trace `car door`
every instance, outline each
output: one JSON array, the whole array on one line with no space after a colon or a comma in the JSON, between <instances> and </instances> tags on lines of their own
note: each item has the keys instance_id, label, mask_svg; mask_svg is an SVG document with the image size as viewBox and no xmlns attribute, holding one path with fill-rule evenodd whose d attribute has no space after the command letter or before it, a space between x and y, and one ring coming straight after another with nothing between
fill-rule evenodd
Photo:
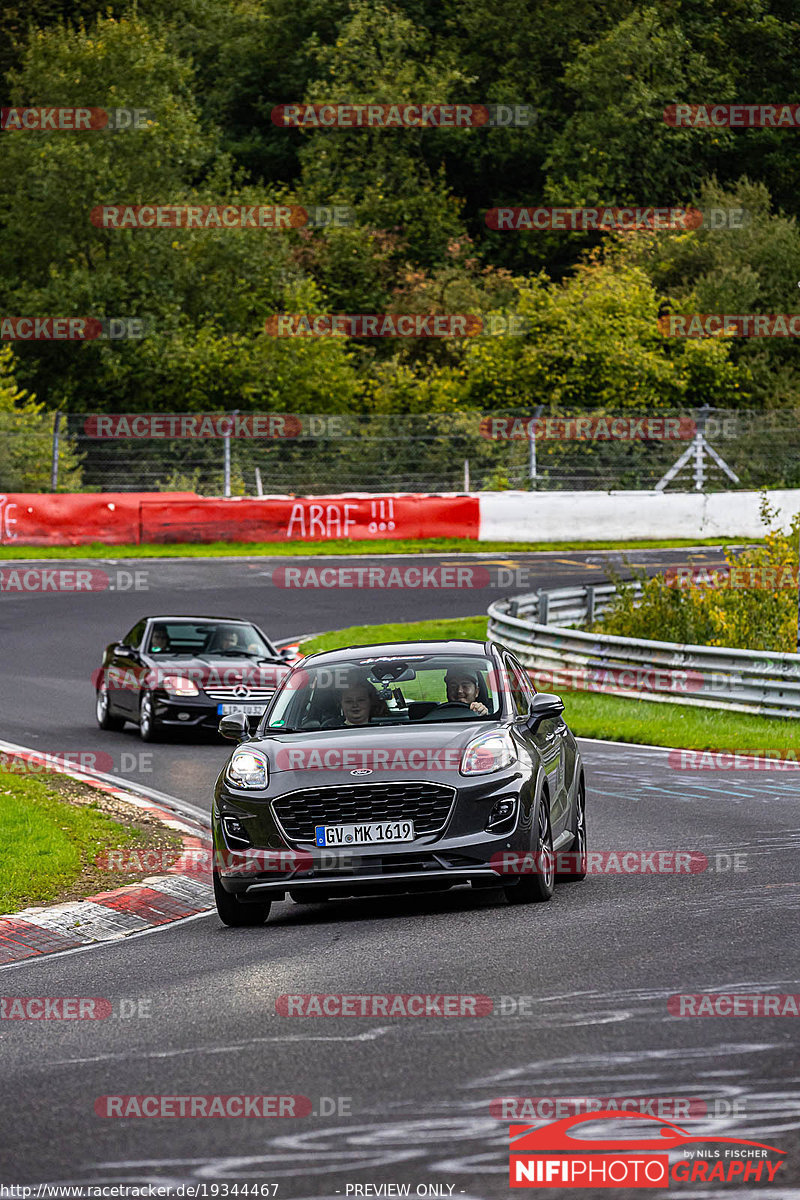
<instances>
[{"instance_id":1,"label":"car door","mask_svg":"<svg viewBox=\"0 0 800 1200\"><path fill-rule=\"evenodd\" d=\"M107 683L111 704L115 712L129 716L138 717L139 692L139 681L144 668L140 649L144 638L147 622L142 620L128 632L113 650L107 672Z\"/></svg>"},{"instance_id":2,"label":"car door","mask_svg":"<svg viewBox=\"0 0 800 1200\"><path fill-rule=\"evenodd\" d=\"M566 766L568 729L562 717L542 719L533 732L523 726L519 729L532 744L541 759L548 783L552 834L555 840L566 827L567 815ZM527 716L535 692L524 669L510 652L506 652L505 659L515 705L521 716Z\"/></svg>"}]
</instances>

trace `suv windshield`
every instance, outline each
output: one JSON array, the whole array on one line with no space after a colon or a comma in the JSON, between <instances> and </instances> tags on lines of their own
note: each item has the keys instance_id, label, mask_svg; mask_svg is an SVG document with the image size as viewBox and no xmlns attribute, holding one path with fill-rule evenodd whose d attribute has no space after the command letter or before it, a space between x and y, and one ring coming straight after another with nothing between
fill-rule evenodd
<instances>
[{"instance_id":1,"label":"suv windshield","mask_svg":"<svg viewBox=\"0 0 800 1200\"><path fill-rule=\"evenodd\" d=\"M367 656L359 660L328 661L323 665L303 665L287 678L272 707L265 729L286 732L353 727L484 719L497 717L501 707L496 672L490 660L484 656L418 654L379 657Z\"/></svg>"},{"instance_id":2,"label":"suv windshield","mask_svg":"<svg viewBox=\"0 0 800 1200\"><path fill-rule=\"evenodd\" d=\"M196 622L163 620L155 622L150 632L148 649L150 653L163 656L172 655L253 656L275 658L277 653L265 640L255 627L247 623L221 622Z\"/></svg>"}]
</instances>

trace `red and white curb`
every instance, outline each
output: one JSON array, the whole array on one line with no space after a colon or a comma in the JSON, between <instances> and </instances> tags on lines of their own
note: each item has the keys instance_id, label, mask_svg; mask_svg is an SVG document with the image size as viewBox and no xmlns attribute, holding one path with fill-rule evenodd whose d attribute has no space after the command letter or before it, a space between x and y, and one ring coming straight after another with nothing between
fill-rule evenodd
<instances>
[{"instance_id":1,"label":"red and white curb","mask_svg":"<svg viewBox=\"0 0 800 1200\"><path fill-rule=\"evenodd\" d=\"M182 834L183 852L169 868L167 873L80 900L46 907L32 907L13 914L0 915L0 966L120 938L211 910L214 906L212 885L197 876L197 851L208 851L210 844L207 832L200 825L176 818L176 814L143 795L113 785L87 772L65 764L59 772L153 814L166 826ZM20 759L41 764L42 754L7 743L0 743L0 747Z\"/></svg>"}]
</instances>

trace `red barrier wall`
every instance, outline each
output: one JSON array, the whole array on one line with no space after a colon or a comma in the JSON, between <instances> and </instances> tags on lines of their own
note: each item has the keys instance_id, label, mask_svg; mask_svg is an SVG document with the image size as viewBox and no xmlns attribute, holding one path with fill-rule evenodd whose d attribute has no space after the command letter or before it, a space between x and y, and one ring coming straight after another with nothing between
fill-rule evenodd
<instances>
[{"instance_id":1,"label":"red barrier wall","mask_svg":"<svg viewBox=\"0 0 800 1200\"><path fill-rule=\"evenodd\" d=\"M99 542L108 544L234 541L238 542L285 541L316 542L334 539L366 539L452 537L478 537L480 521L478 497L450 495L406 495L380 496L357 494L326 497L280 497L219 499L197 496L191 493L105 493L48 495L20 494L0 497L0 543L27 545L75 545Z\"/></svg>"},{"instance_id":2,"label":"red barrier wall","mask_svg":"<svg viewBox=\"0 0 800 1200\"><path fill-rule=\"evenodd\" d=\"M113 544L139 542L139 518L140 496L134 493L105 493L99 494L10 494L0 497L0 543L34 546L78 545L94 542Z\"/></svg>"},{"instance_id":3,"label":"red barrier wall","mask_svg":"<svg viewBox=\"0 0 800 1200\"><path fill-rule=\"evenodd\" d=\"M322 541L334 539L368 539L442 537L479 537L479 500L468 496L416 495L376 496L354 494L328 497L271 497L260 499L218 499L208 498L178 499L155 497L143 498L141 508L141 541L148 542L197 541Z\"/></svg>"}]
</instances>

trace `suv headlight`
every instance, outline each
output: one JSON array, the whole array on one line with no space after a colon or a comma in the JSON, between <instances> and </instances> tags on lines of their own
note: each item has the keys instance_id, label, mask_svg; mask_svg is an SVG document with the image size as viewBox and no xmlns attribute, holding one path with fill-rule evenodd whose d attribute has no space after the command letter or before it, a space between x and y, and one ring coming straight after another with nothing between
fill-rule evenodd
<instances>
[{"instance_id":1,"label":"suv headlight","mask_svg":"<svg viewBox=\"0 0 800 1200\"><path fill-rule=\"evenodd\" d=\"M477 736L465 747L460 769L461 774L471 776L496 772L509 766L517 760L517 753L515 745L507 733L487 732Z\"/></svg>"},{"instance_id":2,"label":"suv headlight","mask_svg":"<svg viewBox=\"0 0 800 1200\"><path fill-rule=\"evenodd\" d=\"M241 789L262 790L266 789L269 779L268 763L265 755L258 751L242 748L234 752L225 771L225 780L234 786Z\"/></svg>"},{"instance_id":3,"label":"suv headlight","mask_svg":"<svg viewBox=\"0 0 800 1200\"><path fill-rule=\"evenodd\" d=\"M164 677L161 681L161 687L172 695L183 697L198 696L199 690L195 683L191 680L183 677L170 675Z\"/></svg>"}]
</instances>

